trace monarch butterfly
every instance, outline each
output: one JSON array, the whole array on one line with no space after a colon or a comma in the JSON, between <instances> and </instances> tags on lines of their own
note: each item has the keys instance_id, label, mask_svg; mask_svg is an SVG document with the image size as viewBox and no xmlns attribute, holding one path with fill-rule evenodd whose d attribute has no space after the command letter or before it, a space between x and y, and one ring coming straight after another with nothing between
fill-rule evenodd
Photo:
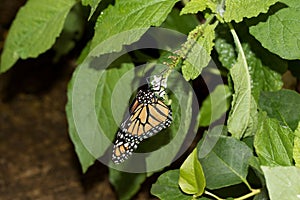
<instances>
[{"instance_id":1,"label":"monarch butterfly","mask_svg":"<svg viewBox=\"0 0 300 200\"><path fill-rule=\"evenodd\" d=\"M170 126L172 119L172 112L170 108L156 95L157 91L160 95L162 93L161 89L149 88L146 90L139 90L135 98L129 111L129 115L121 125L121 126L117 133L113 149L112 160L115 164L119 164L125 161L132 153L138 146L141 141L150 137L154 135L164 129ZM157 88L157 83L155 86Z\"/></svg>"}]
</instances>

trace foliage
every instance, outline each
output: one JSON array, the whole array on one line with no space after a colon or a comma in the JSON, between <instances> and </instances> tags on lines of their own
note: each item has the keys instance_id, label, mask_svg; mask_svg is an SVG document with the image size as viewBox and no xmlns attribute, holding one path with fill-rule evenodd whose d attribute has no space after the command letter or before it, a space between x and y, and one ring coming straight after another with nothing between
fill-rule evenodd
<instances>
[{"instance_id":1,"label":"foliage","mask_svg":"<svg viewBox=\"0 0 300 200\"><path fill-rule=\"evenodd\" d=\"M1 57L0 73L6 72L20 59L34 58L52 48L57 52L57 58L76 47L74 40L80 40L84 32L94 31L93 37L89 38L77 61L79 65L75 71L68 87L68 101L66 108L70 136L84 173L99 158L105 157L105 153L111 150L110 145L126 111L132 94L136 89L135 77L142 77L151 72L147 67L140 71L134 66L143 63L164 63L168 68L178 70L188 82L197 81L205 68L213 59L218 67L217 72L208 70L210 75L222 75L225 82L214 87L210 95L203 101L197 120L193 124L192 119L197 116L199 109L192 106L194 101L192 94L181 86L173 91L167 92L174 119L170 128L145 141L138 150L151 150L159 152L161 161L172 162L174 158L169 156L170 152L176 154L189 130L194 130L200 126L209 128L179 169L164 171L151 188L151 193L161 199L212 199L232 198L245 199L255 195L254 199L296 199L300 192L300 168L300 94L290 89L282 89L281 75L289 68L296 75L299 71L298 67L300 31L299 12L300 7L297 0L246 0L242 1L226 0L196 0L177 2L180 0L118 0L114 2L109 0L68 0L62 1L40 0L30 0L20 10L10 28ZM110 168L109 179L121 199L129 199L139 190L140 186L152 172L162 170L159 166L149 174L123 170L132 168L136 164ZM174 49L171 42L163 47L159 46L160 41L168 41L164 34L149 34L150 27L161 27L184 33L188 36ZM151 37L150 49L155 46L160 50L150 52L137 49L142 37ZM140 167L148 169L150 164L160 161L150 155ZM169 85L179 86L180 82L171 76ZM226 125L220 124L219 119L226 115ZM118 83L121 88L117 93L114 89ZM90 13L86 13L87 9L83 6L90 6ZM134 51L127 53L123 51L127 48ZM170 142L177 137L177 142ZM232 191L232 187L239 188ZM170 143L169 147L164 145Z\"/></svg>"}]
</instances>

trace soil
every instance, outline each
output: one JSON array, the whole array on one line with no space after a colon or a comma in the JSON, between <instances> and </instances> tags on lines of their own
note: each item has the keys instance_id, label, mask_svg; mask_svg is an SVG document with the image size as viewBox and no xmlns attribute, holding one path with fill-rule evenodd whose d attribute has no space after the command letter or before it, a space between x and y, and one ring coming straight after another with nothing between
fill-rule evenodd
<instances>
[{"instance_id":1,"label":"soil","mask_svg":"<svg viewBox=\"0 0 300 200\"><path fill-rule=\"evenodd\" d=\"M81 171L81 167L68 134L68 128L65 111L67 85L75 68L74 58L65 58L59 63L53 64L53 53L47 52L36 59L30 59L23 61L18 61L16 65L5 74L0 75L0 190L0 200L50 200L54 199L65 200L80 200L84 199L91 200L111 200L118 199L114 190L108 180L108 168L100 163L95 163L84 175ZM18 10L27 0L1 0L0 5L0 54L2 49L7 33L13 19ZM145 183L139 193L132 199L157 199L148 194L152 183Z\"/></svg>"}]
</instances>

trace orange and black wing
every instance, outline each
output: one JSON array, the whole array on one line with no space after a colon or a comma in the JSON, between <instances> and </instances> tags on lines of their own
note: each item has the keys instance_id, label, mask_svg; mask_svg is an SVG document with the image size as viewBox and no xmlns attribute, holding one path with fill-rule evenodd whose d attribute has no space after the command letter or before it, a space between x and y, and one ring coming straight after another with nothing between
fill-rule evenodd
<instances>
[{"instance_id":1,"label":"orange and black wing","mask_svg":"<svg viewBox=\"0 0 300 200\"><path fill-rule=\"evenodd\" d=\"M126 120L122 123L120 128L117 134L114 146L112 158L113 162L117 164L122 162L128 158L137 147L138 144L144 139L146 139L154 135L164 129L170 126L172 119L172 114L171 109L160 100L155 97L154 93L150 90L145 91L139 91L136 98L133 103L130 109L130 113Z\"/></svg>"}]
</instances>

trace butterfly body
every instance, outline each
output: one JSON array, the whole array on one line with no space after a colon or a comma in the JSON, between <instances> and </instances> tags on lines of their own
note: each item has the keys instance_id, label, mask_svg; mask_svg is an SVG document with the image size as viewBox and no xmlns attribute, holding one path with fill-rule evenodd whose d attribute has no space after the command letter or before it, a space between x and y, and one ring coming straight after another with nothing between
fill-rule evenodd
<instances>
[{"instance_id":1,"label":"butterfly body","mask_svg":"<svg viewBox=\"0 0 300 200\"><path fill-rule=\"evenodd\" d=\"M125 119L117 133L112 156L112 161L116 164L121 163L127 159L138 146L141 141L150 137L154 135L164 129L170 126L172 119L172 112L170 108L161 100L155 95L155 92L150 89L145 90L140 90L132 104L130 109L129 114Z\"/></svg>"}]
</instances>

